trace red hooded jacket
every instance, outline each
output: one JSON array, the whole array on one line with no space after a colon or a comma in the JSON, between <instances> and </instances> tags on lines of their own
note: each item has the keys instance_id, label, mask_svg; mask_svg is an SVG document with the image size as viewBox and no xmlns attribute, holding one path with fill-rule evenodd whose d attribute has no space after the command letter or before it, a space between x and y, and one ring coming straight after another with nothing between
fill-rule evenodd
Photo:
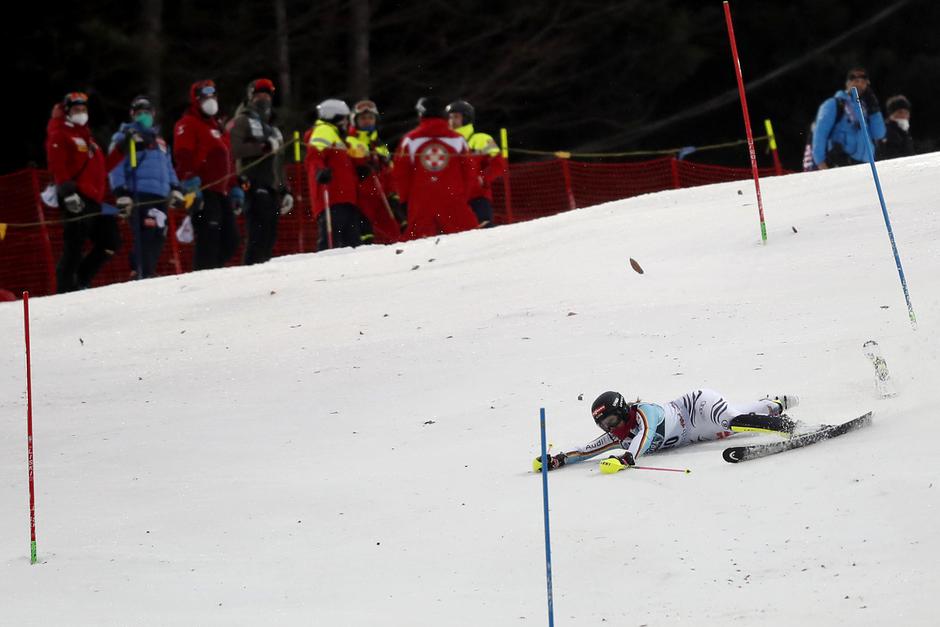
<instances>
[{"instance_id":1,"label":"red hooded jacket","mask_svg":"<svg viewBox=\"0 0 940 627\"><path fill-rule=\"evenodd\" d=\"M206 116L202 111L196 93L197 87L202 83L195 83L190 90L191 105L174 127L173 158L178 178L182 181L196 176L200 177L202 185L213 191L226 194L234 184L233 167L228 134L223 126L213 117Z\"/></svg>"},{"instance_id":2,"label":"red hooded jacket","mask_svg":"<svg viewBox=\"0 0 940 627\"><path fill-rule=\"evenodd\" d=\"M69 181L76 181L78 191L82 196L99 203L103 201L107 190L107 176L104 153L96 143L87 126L79 126L67 121L62 106L57 104L47 125L46 151L49 168L57 185Z\"/></svg>"},{"instance_id":3,"label":"red hooded jacket","mask_svg":"<svg viewBox=\"0 0 940 627\"><path fill-rule=\"evenodd\" d=\"M417 128L405 135L396 151L393 169L401 201L407 203L409 227L405 237L411 239L477 228L477 220L467 203L472 177L476 176L466 141L448 126L447 120L440 118L423 118Z\"/></svg>"}]
</instances>

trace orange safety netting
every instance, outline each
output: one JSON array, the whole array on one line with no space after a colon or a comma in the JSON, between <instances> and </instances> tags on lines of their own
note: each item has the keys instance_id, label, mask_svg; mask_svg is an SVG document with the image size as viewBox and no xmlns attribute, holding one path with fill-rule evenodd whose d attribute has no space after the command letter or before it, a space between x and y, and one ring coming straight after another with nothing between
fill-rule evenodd
<instances>
[{"instance_id":1,"label":"orange safety netting","mask_svg":"<svg viewBox=\"0 0 940 627\"><path fill-rule=\"evenodd\" d=\"M567 159L511 164L508 180L497 181L494 187L494 221L498 224L530 220L574 209L662 190L751 178L751 168L729 168L664 157L648 161L609 164L578 162ZM51 180L47 171L35 169L25 169L0 178L0 287L19 296L25 290L36 296L55 293L55 267L62 250L62 216L59 210L44 206L38 195ZM294 211L280 219L274 256L315 251L317 235L310 208L303 165L293 164L286 167L289 186L296 193ZM175 233L186 212L173 210L169 214L167 239L157 267L158 274L165 275L191 271L193 246L177 243ZM129 256L132 245L132 235L126 221L120 220L122 248L102 269L92 284L96 286L130 280L132 266ZM237 265L242 261L240 249L228 265ZM774 168L761 168L761 177L774 175ZM244 246L245 224L240 216L239 225Z\"/></svg>"}]
</instances>

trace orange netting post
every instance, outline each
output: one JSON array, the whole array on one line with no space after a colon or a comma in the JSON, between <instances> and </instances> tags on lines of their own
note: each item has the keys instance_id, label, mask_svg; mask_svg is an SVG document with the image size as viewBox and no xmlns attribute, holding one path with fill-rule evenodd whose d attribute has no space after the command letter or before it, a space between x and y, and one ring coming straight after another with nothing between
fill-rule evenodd
<instances>
[{"instance_id":1,"label":"orange netting post","mask_svg":"<svg viewBox=\"0 0 940 627\"><path fill-rule=\"evenodd\" d=\"M40 234L49 285L46 294L54 294L57 287L55 265L52 252L51 242L46 223L42 201L40 198L40 189L39 174L37 169L31 169L31 178L33 190L33 197L36 203L37 217L40 224Z\"/></svg>"},{"instance_id":2,"label":"orange netting post","mask_svg":"<svg viewBox=\"0 0 940 627\"><path fill-rule=\"evenodd\" d=\"M682 186L680 177L679 172L679 166L677 157L674 156L670 158L670 168L672 179L672 184L674 189L680 189Z\"/></svg>"},{"instance_id":3,"label":"orange netting post","mask_svg":"<svg viewBox=\"0 0 940 627\"><path fill-rule=\"evenodd\" d=\"M569 211L576 209L576 204L571 182L571 177L568 155L560 156L560 162Z\"/></svg>"},{"instance_id":4,"label":"orange netting post","mask_svg":"<svg viewBox=\"0 0 940 627\"><path fill-rule=\"evenodd\" d=\"M506 171L502 178L504 185L504 206L506 213L507 224L515 221L513 215L509 165L508 134L506 128L500 128L502 158L506 161Z\"/></svg>"}]
</instances>

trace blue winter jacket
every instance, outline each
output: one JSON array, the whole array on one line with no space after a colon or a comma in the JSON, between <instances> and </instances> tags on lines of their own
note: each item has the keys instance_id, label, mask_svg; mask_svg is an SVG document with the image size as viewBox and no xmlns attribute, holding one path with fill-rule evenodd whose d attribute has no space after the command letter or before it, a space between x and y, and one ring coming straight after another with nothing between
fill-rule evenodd
<instances>
[{"instance_id":1,"label":"blue winter jacket","mask_svg":"<svg viewBox=\"0 0 940 627\"><path fill-rule=\"evenodd\" d=\"M113 135L110 150L120 149L124 155L123 160L109 172L109 182L112 190L125 189L130 193L144 193L167 197L172 189L180 185L172 163L171 155L165 142L153 128L147 128L135 123L126 123L121 126L119 131ZM128 139L132 134L135 138L137 166L135 171L131 166Z\"/></svg>"},{"instance_id":2,"label":"blue winter jacket","mask_svg":"<svg viewBox=\"0 0 940 627\"><path fill-rule=\"evenodd\" d=\"M819 108L816 119L812 145L813 159L816 165L826 160L826 156L836 143L841 145L847 155L859 162L869 161L865 145L864 131L858 119L856 108L851 96L844 91L837 91L835 96L824 101ZM867 113L867 108L863 100L861 109L865 112L869 131L874 141L882 139L886 132L884 120L881 112ZM841 116L836 116L839 107L843 112ZM870 143L872 150L874 150L874 143Z\"/></svg>"}]
</instances>

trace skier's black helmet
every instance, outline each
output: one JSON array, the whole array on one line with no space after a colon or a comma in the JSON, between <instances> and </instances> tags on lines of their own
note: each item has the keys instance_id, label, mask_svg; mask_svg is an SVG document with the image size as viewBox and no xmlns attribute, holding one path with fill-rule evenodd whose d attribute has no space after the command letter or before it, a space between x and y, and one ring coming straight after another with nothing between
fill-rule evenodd
<instances>
[{"instance_id":1,"label":"skier's black helmet","mask_svg":"<svg viewBox=\"0 0 940 627\"><path fill-rule=\"evenodd\" d=\"M615 427L627 421L629 405L620 393L612 391L607 391L597 397L592 406L591 411L596 424L604 431L609 432Z\"/></svg>"},{"instance_id":2,"label":"skier's black helmet","mask_svg":"<svg viewBox=\"0 0 940 627\"><path fill-rule=\"evenodd\" d=\"M465 100L460 99L450 103L447 107L445 111L448 115L452 113L459 113L463 116L463 125L472 124L474 121L475 115L475 111L472 105Z\"/></svg>"},{"instance_id":3,"label":"skier's black helmet","mask_svg":"<svg viewBox=\"0 0 940 627\"><path fill-rule=\"evenodd\" d=\"M424 96L417 101L415 108L416 111L421 118L446 118L445 108L441 101L436 96Z\"/></svg>"}]
</instances>

